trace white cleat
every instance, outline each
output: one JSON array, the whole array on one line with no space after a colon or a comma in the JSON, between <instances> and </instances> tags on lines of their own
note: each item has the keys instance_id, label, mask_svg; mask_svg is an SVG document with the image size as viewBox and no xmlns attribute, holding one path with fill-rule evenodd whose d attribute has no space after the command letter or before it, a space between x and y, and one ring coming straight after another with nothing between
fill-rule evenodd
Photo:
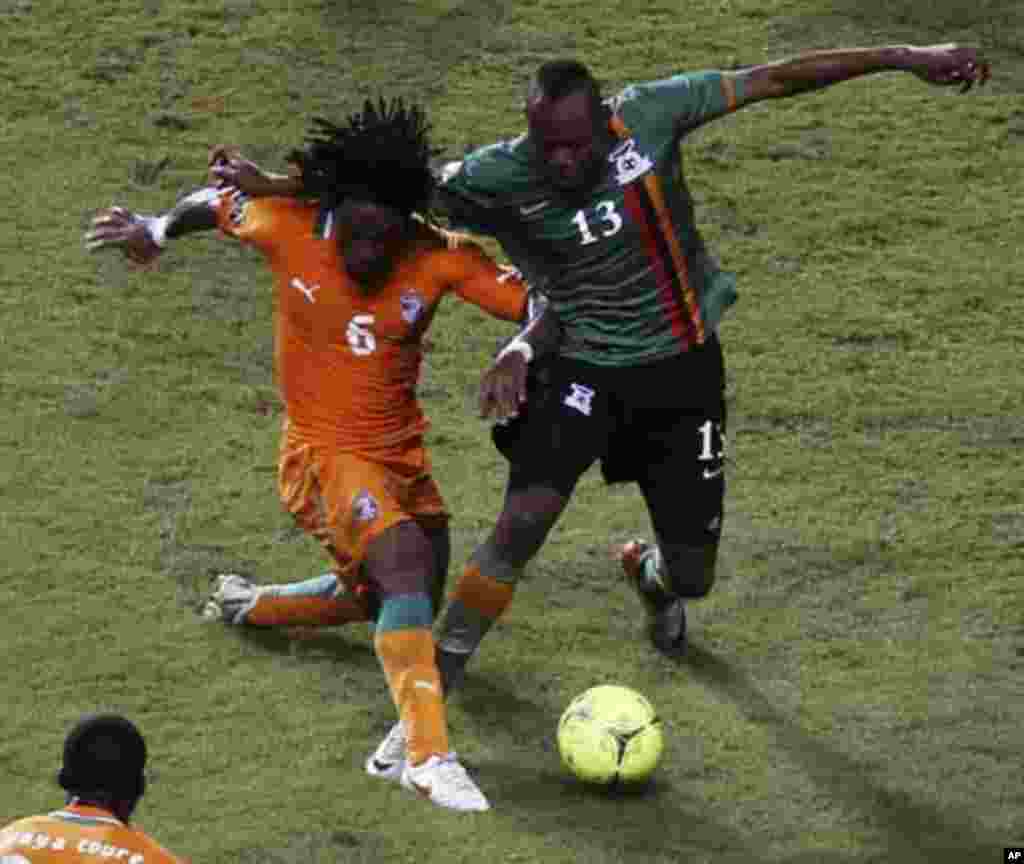
<instances>
[{"instance_id":1,"label":"white cleat","mask_svg":"<svg viewBox=\"0 0 1024 864\"><path fill-rule=\"evenodd\" d=\"M215 582L215 587L202 612L204 618L223 621L228 624L240 625L245 623L245 617L256 604L259 596L259 588L249 580L239 574L229 573L217 575Z\"/></svg>"},{"instance_id":2,"label":"white cleat","mask_svg":"<svg viewBox=\"0 0 1024 864\"><path fill-rule=\"evenodd\" d=\"M440 806L459 811L470 812L482 812L490 809L489 802L457 759L456 754L452 752L444 756L433 755L419 765L406 764L401 776L401 786L415 792Z\"/></svg>"},{"instance_id":3,"label":"white cleat","mask_svg":"<svg viewBox=\"0 0 1024 864\"><path fill-rule=\"evenodd\" d=\"M400 720L394 725L365 763L366 772L371 776L396 781L400 780L406 765L407 738L403 724Z\"/></svg>"}]
</instances>

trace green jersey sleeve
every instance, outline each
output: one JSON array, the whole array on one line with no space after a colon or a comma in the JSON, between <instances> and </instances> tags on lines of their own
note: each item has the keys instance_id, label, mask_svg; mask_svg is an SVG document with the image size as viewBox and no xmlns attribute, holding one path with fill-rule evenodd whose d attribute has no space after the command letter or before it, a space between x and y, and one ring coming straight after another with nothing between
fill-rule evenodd
<instances>
[{"instance_id":1,"label":"green jersey sleeve","mask_svg":"<svg viewBox=\"0 0 1024 864\"><path fill-rule=\"evenodd\" d=\"M678 75L668 78L629 86L616 97L613 104L627 126L645 128L656 134L680 137L703 124L734 111L742 104L742 77L727 72L706 71Z\"/></svg>"},{"instance_id":2,"label":"green jersey sleeve","mask_svg":"<svg viewBox=\"0 0 1024 864\"><path fill-rule=\"evenodd\" d=\"M537 195L537 181L530 169L525 148L525 136L507 141L503 141L481 148L466 155L461 161L447 164L442 172L438 186L437 203L454 227L480 234L495 234L515 207Z\"/></svg>"}]
</instances>

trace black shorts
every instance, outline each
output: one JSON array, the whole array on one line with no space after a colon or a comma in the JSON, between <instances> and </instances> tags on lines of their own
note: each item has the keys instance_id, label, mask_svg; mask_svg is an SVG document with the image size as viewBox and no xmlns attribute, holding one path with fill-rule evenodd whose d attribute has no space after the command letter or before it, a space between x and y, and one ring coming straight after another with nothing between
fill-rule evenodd
<instances>
[{"instance_id":1,"label":"black shorts","mask_svg":"<svg viewBox=\"0 0 1024 864\"><path fill-rule=\"evenodd\" d=\"M723 358L718 340L713 336L707 343L673 358L631 367L604 367L558 356L537 369L532 376L529 400L514 421L493 427L495 445L510 462L510 490L535 485L553 487L568 498L580 476L599 459L606 483L637 482L644 494L659 541L699 545L716 541L721 527L724 494L725 378Z\"/></svg>"}]
</instances>

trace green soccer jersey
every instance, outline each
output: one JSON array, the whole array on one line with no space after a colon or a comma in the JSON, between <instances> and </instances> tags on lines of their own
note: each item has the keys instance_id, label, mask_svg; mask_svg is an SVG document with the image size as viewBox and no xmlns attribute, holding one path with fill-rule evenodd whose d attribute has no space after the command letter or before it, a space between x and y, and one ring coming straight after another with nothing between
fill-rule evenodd
<instances>
[{"instance_id":1,"label":"green soccer jersey","mask_svg":"<svg viewBox=\"0 0 1024 864\"><path fill-rule=\"evenodd\" d=\"M562 355L605 366L630 366L676 355L707 339L736 297L734 275L721 270L706 250L694 222L693 205L681 171L680 142L687 133L710 120L735 110L742 98L741 79L727 73L705 72L630 86L611 100L611 130L619 141L610 154L607 175L585 200L569 204L534 166L528 136L487 146L467 156L441 183L441 201L455 223L467 230L493 236L528 280L548 296L566 331Z\"/></svg>"}]
</instances>

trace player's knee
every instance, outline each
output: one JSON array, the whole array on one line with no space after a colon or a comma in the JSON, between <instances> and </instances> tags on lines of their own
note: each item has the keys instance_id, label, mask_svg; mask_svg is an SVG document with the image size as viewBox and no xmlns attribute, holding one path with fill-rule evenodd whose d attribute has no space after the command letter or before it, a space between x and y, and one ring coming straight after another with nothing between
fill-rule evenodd
<instances>
[{"instance_id":1,"label":"player's knee","mask_svg":"<svg viewBox=\"0 0 1024 864\"><path fill-rule=\"evenodd\" d=\"M537 553L565 506L566 499L554 490L532 490L526 493L510 496L498 520L491 538L492 552L496 558L513 567L522 567Z\"/></svg>"},{"instance_id":2,"label":"player's knee","mask_svg":"<svg viewBox=\"0 0 1024 864\"><path fill-rule=\"evenodd\" d=\"M698 547L676 546L661 546L662 564L666 568L669 586L677 596L689 599L698 599L708 595L715 581L718 543Z\"/></svg>"}]
</instances>

